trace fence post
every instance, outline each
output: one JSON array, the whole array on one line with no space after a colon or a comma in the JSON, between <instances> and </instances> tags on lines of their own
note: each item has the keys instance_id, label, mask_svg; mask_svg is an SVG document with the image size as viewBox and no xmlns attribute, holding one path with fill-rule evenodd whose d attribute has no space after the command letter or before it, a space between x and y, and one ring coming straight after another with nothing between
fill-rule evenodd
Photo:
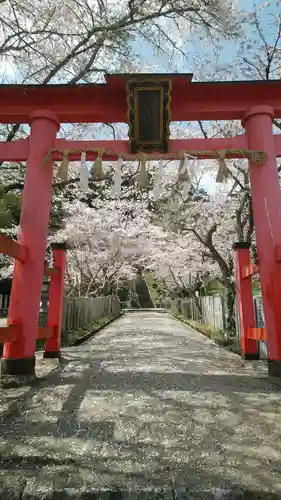
<instances>
[{"instance_id":1,"label":"fence post","mask_svg":"<svg viewBox=\"0 0 281 500\"><path fill-rule=\"evenodd\" d=\"M236 267L236 282L237 300L239 312L239 316L241 337L241 354L244 359L259 359L259 353L257 343L257 341L248 338L248 328L255 328L255 320L253 300L252 289L252 281L251 276L244 278L243 275L243 269L250 264L250 244L245 242L239 242L234 244Z\"/></svg>"},{"instance_id":2,"label":"fence post","mask_svg":"<svg viewBox=\"0 0 281 500\"><path fill-rule=\"evenodd\" d=\"M225 331L226 329L227 319L226 302L226 298L225 293L222 297L221 295L221 301L222 319L222 330ZM234 309L235 311L236 304L234 304Z\"/></svg>"},{"instance_id":3,"label":"fence post","mask_svg":"<svg viewBox=\"0 0 281 500\"><path fill-rule=\"evenodd\" d=\"M52 248L54 263L54 267L58 270L57 274L51 277L51 281L49 295L48 322L48 326L53 327L53 336L46 340L45 347L44 358L59 358L60 356L61 339L62 319L63 306L64 284L64 278L66 262L66 245L62 243L60 244L53 244Z\"/></svg>"}]
</instances>

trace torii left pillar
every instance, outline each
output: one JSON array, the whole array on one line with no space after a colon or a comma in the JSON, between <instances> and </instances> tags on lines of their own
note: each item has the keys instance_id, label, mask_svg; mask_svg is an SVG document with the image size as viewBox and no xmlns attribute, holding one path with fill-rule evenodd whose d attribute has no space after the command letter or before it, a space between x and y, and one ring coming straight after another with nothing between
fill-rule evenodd
<instances>
[{"instance_id":1,"label":"torii left pillar","mask_svg":"<svg viewBox=\"0 0 281 500\"><path fill-rule=\"evenodd\" d=\"M63 306L64 284L64 279L66 264L66 245L63 243L52 243L52 250L54 263L54 267L56 271L55 275L51 276L51 280L49 294L48 321L48 325L52 328L52 336L46 340L44 358L60 358L61 354L60 350L61 346L61 338L62 322Z\"/></svg>"},{"instance_id":2,"label":"torii left pillar","mask_svg":"<svg viewBox=\"0 0 281 500\"><path fill-rule=\"evenodd\" d=\"M18 242L27 248L27 260L23 263L16 260L8 316L8 325L19 325L21 332L19 340L5 343L1 363L1 375L35 375L35 354L42 285L44 273L44 264L52 195L52 159L44 164L44 158L50 148L54 147L57 132L59 128L59 122L56 116L47 110L39 110L30 115L30 123L31 127L29 141L29 145L19 233Z\"/></svg>"}]
</instances>

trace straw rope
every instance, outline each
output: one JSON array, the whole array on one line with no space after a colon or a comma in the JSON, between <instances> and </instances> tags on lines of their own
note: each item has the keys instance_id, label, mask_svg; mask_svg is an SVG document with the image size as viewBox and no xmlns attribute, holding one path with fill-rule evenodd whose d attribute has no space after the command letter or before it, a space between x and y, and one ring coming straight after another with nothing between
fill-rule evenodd
<instances>
[{"instance_id":1,"label":"straw rope","mask_svg":"<svg viewBox=\"0 0 281 500\"><path fill-rule=\"evenodd\" d=\"M267 160L267 154L263 151L244 149L228 149L224 150L219 150L215 151L205 150L187 150L176 153L169 153L169 160L181 160L183 154L193 157L201 158L208 157L215 160L220 160L223 152L224 158L230 157L246 158L258 165L264 164ZM97 148L73 149L57 149L50 149L43 159L43 167L49 161L54 153L60 153L62 157L69 156L73 154L90 153L97 153L98 156L102 151L102 155L110 155L116 157L116 159L120 158L124 161L141 161L139 160L152 161L165 160L168 155L160 155L156 157L152 155L141 153L138 155L132 155L113 151L108 149L104 150Z\"/></svg>"}]
</instances>

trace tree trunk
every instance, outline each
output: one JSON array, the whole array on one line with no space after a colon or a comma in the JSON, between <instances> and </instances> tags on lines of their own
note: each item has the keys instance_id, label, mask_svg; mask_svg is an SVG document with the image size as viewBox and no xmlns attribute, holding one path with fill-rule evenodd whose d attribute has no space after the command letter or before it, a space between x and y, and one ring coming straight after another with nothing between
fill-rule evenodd
<instances>
[{"instance_id":1,"label":"tree trunk","mask_svg":"<svg viewBox=\"0 0 281 500\"><path fill-rule=\"evenodd\" d=\"M194 297L195 304L196 306L200 317L200 321L203 321L202 306L201 308L200 298L198 297L197 296L195 292Z\"/></svg>"},{"instance_id":2,"label":"tree trunk","mask_svg":"<svg viewBox=\"0 0 281 500\"><path fill-rule=\"evenodd\" d=\"M227 333L232 335L234 334L236 329L235 314L235 296L236 296L234 283L229 283L228 281L227 286L227 314L226 323Z\"/></svg>"}]
</instances>

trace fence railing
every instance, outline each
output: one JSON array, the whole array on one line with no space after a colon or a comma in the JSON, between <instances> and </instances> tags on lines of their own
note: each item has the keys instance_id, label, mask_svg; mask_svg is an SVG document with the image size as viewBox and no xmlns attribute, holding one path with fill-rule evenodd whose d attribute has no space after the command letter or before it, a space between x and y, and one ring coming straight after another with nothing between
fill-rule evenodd
<instances>
[{"instance_id":1,"label":"fence railing","mask_svg":"<svg viewBox=\"0 0 281 500\"><path fill-rule=\"evenodd\" d=\"M221 296L204 296L197 299L193 298L185 299L176 299L164 298L159 300L157 304L158 307L162 307L168 310L173 314L180 314L188 319L204 323L216 330L220 330L224 331L226 327L226 320L227 310L225 302L225 297ZM265 326L262 298L261 296L256 296L253 298L254 302L254 306L256 325L257 328L264 328ZM260 341L258 342L261 358L267 358L267 343ZM240 328L238 308L235 303L236 334L239 339L240 337Z\"/></svg>"},{"instance_id":2,"label":"fence railing","mask_svg":"<svg viewBox=\"0 0 281 500\"><path fill-rule=\"evenodd\" d=\"M214 329L224 330L226 323L225 300L223 296L206 296L202 297L185 299L175 299L173 300L169 298L160 299L157 305L169 310L175 314L180 314L187 318L195 321L202 322L210 326Z\"/></svg>"},{"instance_id":3,"label":"fence railing","mask_svg":"<svg viewBox=\"0 0 281 500\"><path fill-rule=\"evenodd\" d=\"M6 318L7 316L8 311L9 295L7 294L0 294L0 318Z\"/></svg>"},{"instance_id":4,"label":"fence railing","mask_svg":"<svg viewBox=\"0 0 281 500\"><path fill-rule=\"evenodd\" d=\"M68 298L64 300L63 315L63 331L65 332L86 326L95 320L105 317L117 317L120 313L120 303L118 298L110 296L105 297L91 298L80 297L78 298Z\"/></svg>"},{"instance_id":5,"label":"fence railing","mask_svg":"<svg viewBox=\"0 0 281 500\"><path fill-rule=\"evenodd\" d=\"M65 332L86 326L95 320L105 317L115 317L119 315L121 309L119 299L111 296L103 296L96 298L87 298L83 297L75 298L67 298L64 300L63 311L63 331ZM48 301L44 301L41 305L39 316L39 326L44 326L47 324L48 312ZM6 312L6 317L3 309L3 316L7 318L8 309L5 309Z\"/></svg>"}]
</instances>

